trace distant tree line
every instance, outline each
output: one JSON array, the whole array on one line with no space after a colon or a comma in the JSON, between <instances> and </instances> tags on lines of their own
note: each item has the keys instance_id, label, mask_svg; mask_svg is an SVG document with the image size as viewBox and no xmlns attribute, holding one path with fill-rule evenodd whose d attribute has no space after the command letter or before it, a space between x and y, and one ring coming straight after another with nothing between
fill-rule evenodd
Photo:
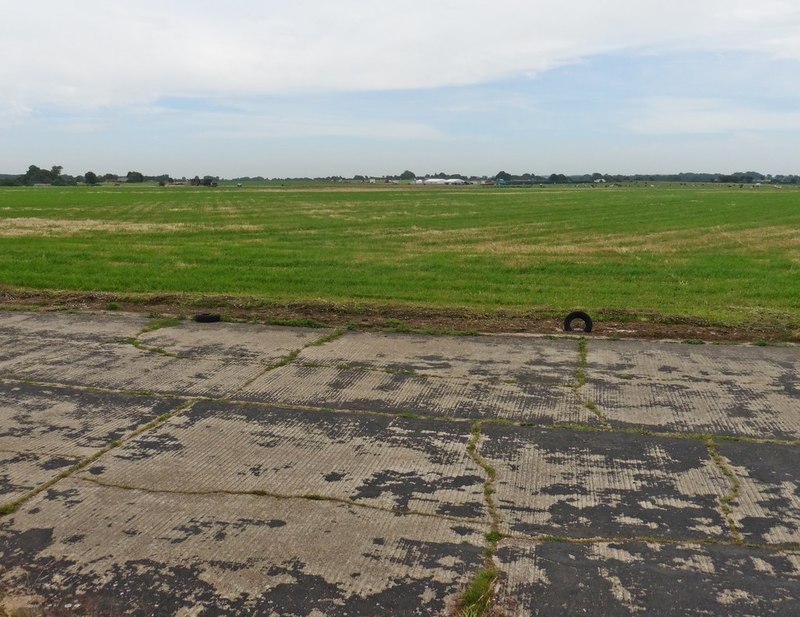
<instances>
[{"instance_id":1,"label":"distant tree line","mask_svg":"<svg viewBox=\"0 0 800 617\"><path fill-rule=\"evenodd\" d=\"M493 175L480 176L441 172L419 175L407 169L398 175L371 176L358 174L348 177L335 175L322 177L267 178L263 176L233 178L227 181L242 183L293 181L316 181L329 183L346 182L394 182L433 179L451 179L456 178L473 183L481 182L508 185L656 182L752 184L757 183L786 184L800 184L800 175L767 175L754 171L736 172L732 174L685 172L674 174L602 174L598 172L590 174L568 175L560 173L540 175L529 172L518 174L500 171ZM54 165L49 169L30 165L26 173L19 175L0 174L0 186L30 186L39 184L66 186L81 184L94 185L105 183L134 183L155 182L162 185L178 182L196 186L215 186L224 180L217 176L208 175L201 177L174 179L167 174L149 176L137 171L130 171L124 176L112 173L100 174L89 170L82 175L74 176L62 173L62 166Z\"/></svg>"},{"instance_id":2,"label":"distant tree line","mask_svg":"<svg viewBox=\"0 0 800 617\"><path fill-rule=\"evenodd\" d=\"M608 183L639 182L660 182L748 184L757 183L790 184L800 184L800 175L770 175L752 171L738 172L731 174L684 172L676 174L603 174L596 172L591 174L569 175L555 173L545 176L527 173L519 175L512 175L502 170L492 178L495 182L506 183L557 184L574 184L604 182Z\"/></svg>"},{"instance_id":3,"label":"distant tree line","mask_svg":"<svg viewBox=\"0 0 800 617\"><path fill-rule=\"evenodd\" d=\"M64 186L76 184L75 179L67 175L62 175L62 166L53 166L49 169L41 168L35 165L30 165L26 173L19 176L4 176L0 182L3 186L29 185L44 184Z\"/></svg>"},{"instance_id":4,"label":"distant tree line","mask_svg":"<svg viewBox=\"0 0 800 617\"><path fill-rule=\"evenodd\" d=\"M219 179L218 177L205 175L202 179L196 176L188 182L192 186L204 186L215 187L218 185Z\"/></svg>"},{"instance_id":5,"label":"distant tree line","mask_svg":"<svg viewBox=\"0 0 800 617\"><path fill-rule=\"evenodd\" d=\"M93 171L87 171L84 175L73 176L62 173L63 167L58 165L52 166L49 170L35 165L30 165L26 173L21 175L0 175L0 186L29 186L45 184L55 186L74 186L80 184L95 185L108 182L119 183L119 182L140 183L151 181L165 184L173 181L169 175L147 176L137 171L129 171L124 177L114 173L97 174Z\"/></svg>"},{"instance_id":6,"label":"distant tree line","mask_svg":"<svg viewBox=\"0 0 800 617\"><path fill-rule=\"evenodd\" d=\"M372 176L359 174L349 177L335 176L317 177L273 178L272 181L366 182L376 181L387 182L457 178L470 182L492 182L496 184L522 185L527 184L562 184L660 182L749 184L753 183L800 184L800 175L771 175L752 171L738 172L732 174L712 173L683 172L676 174L603 174L599 173L568 175L561 173L552 173L548 175L540 175L532 173L512 174L502 170L493 175L469 176L458 173L435 172L419 175L410 170L405 170L401 174L395 175ZM236 178L232 181L241 182L270 181L270 179L259 176Z\"/></svg>"}]
</instances>

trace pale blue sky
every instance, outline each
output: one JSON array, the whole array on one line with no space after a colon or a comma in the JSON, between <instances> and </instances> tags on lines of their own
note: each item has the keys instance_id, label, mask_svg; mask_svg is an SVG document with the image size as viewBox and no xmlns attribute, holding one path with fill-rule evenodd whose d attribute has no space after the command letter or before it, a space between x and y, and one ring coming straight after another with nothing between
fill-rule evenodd
<instances>
[{"instance_id":1,"label":"pale blue sky","mask_svg":"<svg viewBox=\"0 0 800 617\"><path fill-rule=\"evenodd\" d=\"M147 174L245 176L308 176L453 172L488 176L502 169L515 173L673 173L678 171L800 173L800 5L794 1L675 0L668 5L643 0L497 1L323 2L319 0L199 2L123 2L88 0L66 8L62 2L35 0L23 3L0 0L0 12L21 27L0 40L4 62L0 72L0 173L21 173L30 165L63 165L66 173L142 171Z\"/></svg>"}]
</instances>

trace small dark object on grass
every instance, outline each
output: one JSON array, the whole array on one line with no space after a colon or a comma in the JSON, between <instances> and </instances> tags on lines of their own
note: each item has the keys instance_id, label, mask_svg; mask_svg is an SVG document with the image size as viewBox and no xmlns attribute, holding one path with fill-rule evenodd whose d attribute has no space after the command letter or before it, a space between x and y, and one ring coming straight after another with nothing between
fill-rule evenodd
<instances>
[{"instance_id":1,"label":"small dark object on grass","mask_svg":"<svg viewBox=\"0 0 800 617\"><path fill-rule=\"evenodd\" d=\"M591 332L593 325L591 317L586 313L582 311L573 311L566 316L564 323L564 331L573 331L572 324L573 320L578 320L583 321L584 325L583 331L587 333Z\"/></svg>"},{"instance_id":2,"label":"small dark object on grass","mask_svg":"<svg viewBox=\"0 0 800 617\"><path fill-rule=\"evenodd\" d=\"M202 323L210 323L219 322L221 319L221 315L216 313L198 313L193 318L195 322Z\"/></svg>"}]
</instances>

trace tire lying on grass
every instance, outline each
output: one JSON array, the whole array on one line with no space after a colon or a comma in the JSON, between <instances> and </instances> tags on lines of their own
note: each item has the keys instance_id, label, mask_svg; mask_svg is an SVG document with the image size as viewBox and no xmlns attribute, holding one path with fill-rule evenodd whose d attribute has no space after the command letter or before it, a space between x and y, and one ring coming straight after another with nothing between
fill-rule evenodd
<instances>
[{"instance_id":1,"label":"tire lying on grass","mask_svg":"<svg viewBox=\"0 0 800 617\"><path fill-rule=\"evenodd\" d=\"M200 323L210 323L219 322L221 319L221 315L216 313L197 313L193 318L194 321Z\"/></svg>"},{"instance_id":2,"label":"tire lying on grass","mask_svg":"<svg viewBox=\"0 0 800 617\"><path fill-rule=\"evenodd\" d=\"M583 331L587 333L591 332L593 326L593 322L590 316L586 313L582 311L573 311L567 315L564 321L564 331L568 332L573 331L572 322L576 320L582 321L584 325Z\"/></svg>"}]
</instances>

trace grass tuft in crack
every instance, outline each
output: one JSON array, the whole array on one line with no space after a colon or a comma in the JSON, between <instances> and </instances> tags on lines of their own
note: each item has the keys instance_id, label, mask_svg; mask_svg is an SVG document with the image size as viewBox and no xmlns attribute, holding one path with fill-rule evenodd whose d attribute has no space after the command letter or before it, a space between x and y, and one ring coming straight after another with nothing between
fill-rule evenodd
<instances>
[{"instance_id":1,"label":"grass tuft in crack","mask_svg":"<svg viewBox=\"0 0 800 617\"><path fill-rule=\"evenodd\" d=\"M167 317L151 314L151 319L141 330L140 334L142 334L160 329L172 327L179 325L182 320L177 317Z\"/></svg>"},{"instance_id":2,"label":"grass tuft in crack","mask_svg":"<svg viewBox=\"0 0 800 617\"><path fill-rule=\"evenodd\" d=\"M475 576L467 589L461 599L462 607L457 614L460 617L481 617L485 612L491 602L494 589L498 576L497 569L488 567L479 571Z\"/></svg>"},{"instance_id":3,"label":"grass tuft in crack","mask_svg":"<svg viewBox=\"0 0 800 617\"><path fill-rule=\"evenodd\" d=\"M574 378L572 386L582 404L597 417L601 424L603 430L611 430L611 426L600 407L592 401L583 398L579 391L586 384L587 380L586 370L588 358L588 343L585 337L578 338L578 346L579 356L575 371Z\"/></svg>"},{"instance_id":4,"label":"grass tuft in crack","mask_svg":"<svg viewBox=\"0 0 800 617\"><path fill-rule=\"evenodd\" d=\"M579 343L579 357L574 376L574 387L577 389L585 385L586 381L586 369L588 353L588 344L585 337L581 337L578 339Z\"/></svg>"},{"instance_id":5,"label":"grass tuft in crack","mask_svg":"<svg viewBox=\"0 0 800 617\"><path fill-rule=\"evenodd\" d=\"M171 357L176 358L180 356L171 352L167 351L162 348L154 347L146 345L140 342L137 338L130 337L124 339L123 338L124 342L131 345L139 350L157 354L162 355L167 357Z\"/></svg>"},{"instance_id":6,"label":"grass tuft in crack","mask_svg":"<svg viewBox=\"0 0 800 617\"><path fill-rule=\"evenodd\" d=\"M706 438L706 445L709 455L715 464L730 482L730 487L728 492L719 499L720 507L730 531L733 541L737 544L741 544L745 541L741 532L741 528L735 520L733 514L732 502L736 500L739 496L741 488L741 482L736 474L727 461L719 451L717 443L712 437Z\"/></svg>"},{"instance_id":7,"label":"grass tuft in crack","mask_svg":"<svg viewBox=\"0 0 800 617\"><path fill-rule=\"evenodd\" d=\"M346 330L342 328L337 328L329 334L322 337L307 345L306 347L315 347L322 346L337 339L341 337L345 334Z\"/></svg>"},{"instance_id":8,"label":"grass tuft in crack","mask_svg":"<svg viewBox=\"0 0 800 617\"><path fill-rule=\"evenodd\" d=\"M478 450L478 444L482 435L482 425L480 421L475 421L472 426L467 449L474 463L483 469L486 475L484 483L484 498L491 520L491 529L485 536L486 543L484 567L477 572L461 598L459 604L458 617L481 617L490 606L499 574L494 561L494 557L498 542L505 536L500 530L500 518L497 508L495 498L496 469L485 459L481 456Z\"/></svg>"}]
</instances>

